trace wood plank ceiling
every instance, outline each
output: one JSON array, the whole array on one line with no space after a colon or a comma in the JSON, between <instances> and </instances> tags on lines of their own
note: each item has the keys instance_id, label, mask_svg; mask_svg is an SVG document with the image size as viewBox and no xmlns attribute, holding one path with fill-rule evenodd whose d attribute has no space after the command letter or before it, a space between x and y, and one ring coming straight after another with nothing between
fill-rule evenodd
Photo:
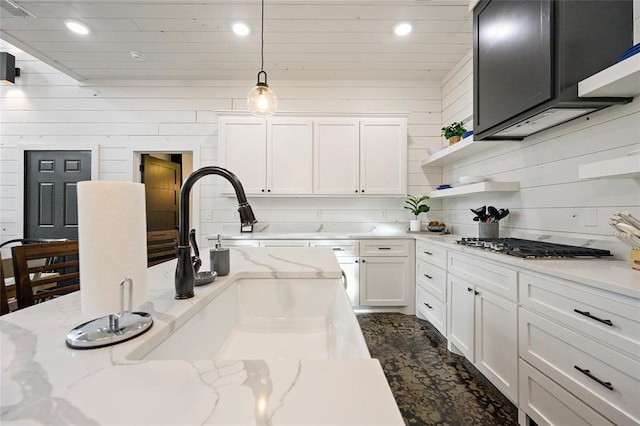
<instances>
[{"instance_id":1,"label":"wood plank ceiling","mask_svg":"<svg viewBox=\"0 0 640 426\"><path fill-rule=\"evenodd\" d=\"M220 79L254 79L260 68L260 0L254 0L16 0L0 0L0 38L27 52L78 80L109 79ZM265 67L270 81L286 79L303 80L441 80L472 47L472 24L468 0L265 0ZM92 29L87 37L71 33L63 24L66 19L78 20ZM393 27L400 22L410 22L414 30L404 38L393 35ZM243 38L234 34L231 28L235 22L245 22L252 32ZM12 2L35 16L14 16ZM144 54L144 60L133 60L130 51Z\"/></svg>"}]
</instances>

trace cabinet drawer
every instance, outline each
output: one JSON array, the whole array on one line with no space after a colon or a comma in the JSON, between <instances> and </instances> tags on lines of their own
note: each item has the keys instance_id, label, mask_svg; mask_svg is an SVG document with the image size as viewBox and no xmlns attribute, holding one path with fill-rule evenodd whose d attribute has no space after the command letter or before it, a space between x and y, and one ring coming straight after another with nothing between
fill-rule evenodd
<instances>
[{"instance_id":1,"label":"cabinet drawer","mask_svg":"<svg viewBox=\"0 0 640 426\"><path fill-rule=\"evenodd\" d=\"M447 251L443 248L436 245L432 243L424 241L416 240L416 258L423 260L439 267L446 270L447 264Z\"/></svg>"},{"instance_id":2,"label":"cabinet drawer","mask_svg":"<svg viewBox=\"0 0 640 426\"><path fill-rule=\"evenodd\" d=\"M416 265L416 283L428 290L441 300L442 302L446 302L446 271L422 260L417 260Z\"/></svg>"},{"instance_id":3,"label":"cabinet drawer","mask_svg":"<svg viewBox=\"0 0 640 426\"><path fill-rule=\"evenodd\" d=\"M357 241L347 240L323 240L321 241L311 241L311 247L322 247L331 248L334 252L337 257L359 256L359 246Z\"/></svg>"},{"instance_id":4,"label":"cabinet drawer","mask_svg":"<svg viewBox=\"0 0 640 426\"><path fill-rule=\"evenodd\" d=\"M519 312L519 353L522 358L568 391L616 424L623 425L637 425L640 421L640 362L624 355L612 349L525 309L521 308Z\"/></svg>"},{"instance_id":5,"label":"cabinet drawer","mask_svg":"<svg viewBox=\"0 0 640 426\"><path fill-rule=\"evenodd\" d=\"M520 360L519 369L519 408L524 410L526 414L540 426L564 426L568 425L575 426L614 426L612 423L581 401L524 361Z\"/></svg>"},{"instance_id":6,"label":"cabinet drawer","mask_svg":"<svg viewBox=\"0 0 640 426\"><path fill-rule=\"evenodd\" d=\"M465 279L470 282L492 292L497 295L504 297L512 301L517 302L517 271L503 266L497 263L481 258L469 255L449 251L447 255L448 263L448 272Z\"/></svg>"},{"instance_id":7,"label":"cabinet drawer","mask_svg":"<svg viewBox=\"0 0 640 426\"><path fill-rule=\"evenodd\" d=\"M360 256L408 256L409 252L409 240L394 239L392 240L370 240L360 241Z\"/></svg>"},{"instance_id":8,"label":"cabinet drawer","mask_svg":"<svg viewBox=\"0 0 640 426\"><path fill-rule=\"evenodd\" d=\"M446 337L446 304L440 300L435 296L420 286L416 286L416 311L433 325L442 335Z\"/></svg>"},{"instance_id":9,"label":"cabinet drawer","mask_svg":"<svg viewBox=\"0 0 640 426\"><path fill-rule=\"evenodd\" d=\"M640 358L640 302L636 300L584 285L539 274L527 273L519 273L520 300L523 305L552 318L567 326L612 346L632 356Z\"/></svg>"}]
</instances>

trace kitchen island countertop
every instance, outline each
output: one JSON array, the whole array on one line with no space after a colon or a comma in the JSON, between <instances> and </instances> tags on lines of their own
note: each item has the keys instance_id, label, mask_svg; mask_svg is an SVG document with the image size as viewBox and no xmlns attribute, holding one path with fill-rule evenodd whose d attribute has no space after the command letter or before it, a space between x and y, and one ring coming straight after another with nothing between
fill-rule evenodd
<instances>
[{"instance_id":1,"label":"kitchen island countertop","mask_svg":"<svg viewBox=\"0 0 640 426\"><path fill-rule=\"evenodd\" d=\"M342 274L332 250L312 248L232 248L231 253L231 274L205 286L197 287L195 298L175 301L173 280L175 260L148 269L149 301L139 309L151 313L154 320L154 326L142 336L115 346L89 350L72 350L65 346L66 333L76 326L91 319L81 313L79 292L74 293L3 316L0 320L2 366L0 419L3 425L14 424L148 425L157 424L187 425L192 424L239 425L404 425L402 418L378 361L373 359L285 360L263 360L141 361L133 359L132 352L148 351L238 278L339 278ZM208 267L208 256L203 256L203 271Z\"/></svg>"}]
</instances>

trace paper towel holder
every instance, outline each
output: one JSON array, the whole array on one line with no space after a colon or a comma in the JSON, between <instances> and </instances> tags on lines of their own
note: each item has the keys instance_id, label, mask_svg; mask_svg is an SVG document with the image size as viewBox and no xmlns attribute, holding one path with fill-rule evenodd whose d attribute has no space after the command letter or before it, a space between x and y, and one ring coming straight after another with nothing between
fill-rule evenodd
<instances>
[{"instance_id":1,"label":"paper towel holder","mask_svg":"<svg viewBox=\"0 0 640 426\"><path fill-rule=\"evenodd\" d=\"M120 312L97 318L91 321L82 324L74 328L67 334L66 343L69 348L76 349L91 349L109 346L124 342L143 334L151 328L153 324L153 320L150 314L145 312L132 312L133 290L133 280L126 278L120 282ZM124 305L124 287L125 283L129 283L129 310L125 312Z\"/></svg>"}]
</instances>

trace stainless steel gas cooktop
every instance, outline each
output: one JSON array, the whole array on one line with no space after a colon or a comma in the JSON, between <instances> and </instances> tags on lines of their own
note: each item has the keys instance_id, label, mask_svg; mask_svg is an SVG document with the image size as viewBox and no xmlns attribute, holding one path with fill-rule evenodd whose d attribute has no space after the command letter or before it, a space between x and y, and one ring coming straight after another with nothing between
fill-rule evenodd
<instances>
[{"instance_id":1,"label":"stainless steel gas cooktop","mask_svg":"<svg viewBox=\"0 0 640 426\"><path fill-rule=\"evenodd\" d=\"M469 246L522 258L599 258L613 255L607 250L560 244L531 240L512 238L463 238L455 242L462 245Z\"/></svg>"}]
</instances>

